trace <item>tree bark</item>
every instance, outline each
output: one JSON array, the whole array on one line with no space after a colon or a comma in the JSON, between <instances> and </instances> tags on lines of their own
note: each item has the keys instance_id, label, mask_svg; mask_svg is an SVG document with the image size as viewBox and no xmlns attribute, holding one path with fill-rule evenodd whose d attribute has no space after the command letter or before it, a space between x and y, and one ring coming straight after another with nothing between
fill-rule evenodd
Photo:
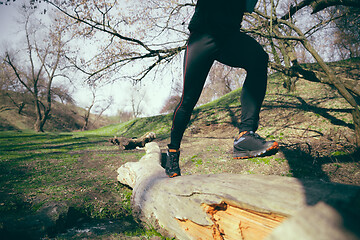
<instances>
[{"instance_id":1,"label":"tree bark","mask_svg":"<svg viewBox=\"0 0 360 240\"><path fill-rule=\"evenodd\" d=\"M182 176L168 179L161 165L161 152L156 142L146 144L146 155L137 162L128 162L118 169L118 181L133 188L132 203L134 215L144 222L154 227L165 236L181 239L267 239L360 239L360 234L356 224L360 215L360 187L277 176L223 174L195 175ZM283 233L287 233L287 238L283 237ZM298 238L298 236L306 236L306 238Z\"/></svg>"},{"instance_id":2,"label":"tree bark","mask_svg":"<svg viewBox=\"0 0 360 240\"><path fill-rule=\"evenodd\" d=\"M86 110L86 111L83 117L84 119L84 124L82 128L82 131L88 130L89 123L90 119L91 110L93 107L95 103L96 99L96 94L95 89L92 89L92 95L93 95L91 104L89 106Z\"/></svg>"},{"instance_id":3,"label":"tree bark","mask_svg":"<svg viewBox=\"0 0 360 240\"><path fill-rule=\"evenodd\" d=\"M34 95L33 93L33 98L35 103L35 107L36 119L34 126L34 130L37 132L44 132L43 127L41 121L42 123L42 116L40 102L39 97L37 93L37 91L35 91Z\"/></svg>"},{"instance_id":4,"label":"tree bark","mask_svg":"<svg viewBox=\"0 0 360 240\"><path fill-rule=\"evenodd\" d=\"M325 73L323 72L312 70L306 69L297 63L290 67L284 66L274 63L270 62L269 65L271 68L284 74L285 75L292 77L304 79L313 82L323 83L329 85L334 86ZM360 96L360 81L355 79L348 78L337 75L337 76L346 89L351 92L358 96Z\"/></svg>"},{"instance_id":5,"label":"tree bark","mask_svg":"<svg viewBox=\"0 0 360 240\"><path fill-rule=\"evenodd\" d=\"M156 134L152 132L148 132L139 138L134 138L118 137L114 136L116 137L109 139L109 142L113 143L111 144L117 145L123 150L127 150L134 149L138 147L142 148L145 147L146 143L148 143L152 141L156 138Z\"/></svg>"},{"instance_id":6,"label":"tree bark","mask_svg":"<svg viewBox=\"0 0 360 240\"><path fill-rule=\"evenodd\" d=\"M359 146L360 146L360 115L359 111L352 110L352 114L354 121L354 125L355 137L356 145Z\"/></svg>"},{"instance_id":7,"label":"tree bark","mask_svg":"<svg viewBox=\"0 0 360 240\"><path fill-rule=\"evenodd\" d=\"M341 5L345 6L354 7L360 8L360 4L359 0L304 0L299 2L299 3L295 5L290 7L288 12L281 17L281 19L286 20L290 19L294 14L303 8L309 6L311 6L313 10L313 14L318 12L328 7L333 6Z\"/></svg>"},{"instance_id":8,"label":"tree bark","mask_svg":"<svg viewBox=\"0 0 360 240\"><path fill-rule=\"evenodd\" d=\"M316 13L326 8L333 6L341 5L345 6L352 7L360 8L360 1L358 0L319 0L315 0L310 4L313 10L312 14L313 13Z\"/></svg>"}]
</instances>

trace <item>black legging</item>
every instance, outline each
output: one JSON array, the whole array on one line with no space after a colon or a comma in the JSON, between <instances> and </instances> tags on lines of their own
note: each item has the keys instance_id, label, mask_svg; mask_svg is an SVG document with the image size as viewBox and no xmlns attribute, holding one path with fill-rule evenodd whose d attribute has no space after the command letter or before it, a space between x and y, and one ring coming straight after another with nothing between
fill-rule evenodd
<instances>
[{"instance_id":1,"label":"black legging","mask_svg":"<svg viewBox=\"0 0 360 240\"><path fill-rule=\"evenodd\" d=\"M189 38L184 61L184 76L183 91L181 101L175 109L173 119L173 123L171 131L171 143L167 146L171 149L179 149L183 135L191 116L191 114L200 96L207 76L213 63L215 60L232 67L238 67L243 68L248 72L242 90L241 99L241 122L239 126L239 131L256 131L258 127L260 109L265 95L267 83L267 75L268 55L257 41L244 33L240 32L229 33L220 35L209 34L200 32L192 32Z\"/></svg>"}]
</instances>

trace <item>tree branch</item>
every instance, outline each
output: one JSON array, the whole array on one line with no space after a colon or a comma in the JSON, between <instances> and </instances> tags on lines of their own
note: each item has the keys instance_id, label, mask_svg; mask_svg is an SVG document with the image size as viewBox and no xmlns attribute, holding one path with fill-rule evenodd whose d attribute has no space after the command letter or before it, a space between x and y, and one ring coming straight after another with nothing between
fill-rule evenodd
<instances>
[{"instance_id":1,"label":"tree branch","mask_svg":"<svg viewBox=\"0 0 360 240\"><path fill-rule=\"evenodd\" d=\"M328 7L333 6L341 5L345 6L352 7L360 8L360 1L358 0L313 0L313 3L312 1L311 6L313 10L313 14L318 12Z\"/></svg>"},{"instance_id":2,"label":"tree branch","mask_svg":"<svg viewBox=\"0 0 360 240\"><path fill-rule=\"evenodd\" d=\"M286 67L280 64L275 63L273 62L269 62L269 66L273 69L286 75L291 77L295 77L307 80L313 82L323 83L325 84L334 86L334 84L333 84L325 73L320 71L310 70L304 68L299 64L295 63L294 65L290 67ZM357 95L360 96L360 81L354 79L350 79L345 77L340 77L338 76L340 82L342 82L346 88L347 89Z\"/></svg>"},{"instance_id":3,"label":"tree branch","mask_svg":"<svg viewBox=\"0 0 360 240\"><path fill-rule=\"evenodd\" d=\"M13 70L17 78L22 85L32 94L33 94L33 91L32 90L22 79L19 72L18 71L17 67L15 66L11 60L11 59L8 52L6 52L6 57L5 62L8 63Z\"/></svg>"},{"instance_id":4,"label":"tree branch","mask_svg":"<svg viewBox=\"0 0 360 240\"><path fill-rule=\"evenodd\" d=\"M311 6L313 10L311 14L314 14L328 7L333 6L343 5L344 6L355 7L360 8L360 1L358 0L305 0L295 5L290 7L288 12L281 17L282 20L287 20L291 18L294 14L303 8L309 6Z\"/></svg>"},{"instance_id":5,"label":"tree branch","mask_svg":"<svg viewBox=\"0 0 360 240\"><path fill-rule=\"evenodd\" d=\"M73 19L86 25L90 26L90 27L103 32L113 35L123 40L134 43L144 48L147 52L151 52L155 51L150 48L143 42L137 39L124 36L120 34L114 29L110 28L110 30L106 29L109 27L90 19L86 19L88 20L83 19L78 16L75 16L70 14L61 8L50 1L47 1L53 6L64 14L72 19ZM103 27L98 27L101 26Z\"/></svg>"}]
</instances>

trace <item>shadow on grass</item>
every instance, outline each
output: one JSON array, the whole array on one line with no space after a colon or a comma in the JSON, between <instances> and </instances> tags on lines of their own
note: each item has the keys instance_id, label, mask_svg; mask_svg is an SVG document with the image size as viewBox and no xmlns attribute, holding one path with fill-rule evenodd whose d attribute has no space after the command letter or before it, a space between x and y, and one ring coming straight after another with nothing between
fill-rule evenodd
<instances>
[{"instance_id":1,"label":"shadow on grass","mask_svg":"<svg viewBox=\"0 0 360 240\"><path fill-rule=\"evenodd\" d=\"M103 239L112 236L117 237L122 236L122 238L130 236L138 236L146 233L147 230L145 229L130 215L119 218L94 218L84 213L84 209L80 209L71 207L61 210L58 209L62 207L57 204L50 203L48 207L41 209L35 213L26 214L24 210L22 215L8 215L0 230L0 238L3 240L26 239L30 240L41 239ZM23 205L31 205L24 202Z\"/></svg>"},{"instance_id":2,"label":"shadow on grass","mask_svg":"<svg viewBox=\"0 0 360 240\"><path fill-rule=\"evenodd\" d=\"M0 133L0 136L4 139L8 140L0 142L0 152L5 153L5 152L20 151L29 151L45 149L58 149L71 150L75 148L97 144L105 141L105 138L97 136L75 137L71 134L20 134L12 135L5 133Z\"/></svg>"},{"instance_id":3,"label":"shadow on grass","mask_svg":"<svg viewBox=\"0 0 360 240\"><path fill-rule=\"evenodd\" d=\"M123 194L122 189L113 186L115 181L109 180L105 176L93 175L98 178L95 182L93 177L86 177L97 169L93 169L95 165L89 165L97 154L110 153L116 154L119 150L98 148L98 144L104 141L103 137L95 136L80 136L69 134L50 134L6 133L2 132L0 136L4 137L1 142L0 158L0 239L40 239L44 237L60 237L60 239L74 239L91 238L100 239L104 235L135 235L145 231L133 218L127 207L126 203L121 202L116 194ZM97 212L94 206L106 199L112 207L117 206L115 210L107 205L103 211ZM108 193L109 189L114 190L114 195ZM99 195L105 198L96 200ZM103 214L99 217L92 214ZM79 209L84 206L89 209ZM79 207L74 210L73 205Z\"/></svg>"},{"instance_id":4,"label":"shadow on grass","mask_svg":"<svg viewBox=\"0 0 360 240\"><path fill-rule=\"evenodd\" d=\"M314 214L323 214L316 205L322 202L334 209L336 213L330 213L330 212L321 218L326 217L332 218L321 220L327 222L326 226L330 226L334 221L338 222L333 226L337 234L344 235L349 233L357 239L360 238L360 230L358 226L358 220L360 217L359 200L360 202L360 187L353 185L333 185L333 188L324 188L324 182L332 184L329 174L335 173L341 166L337 164L356 162L360 159L360 150L356 150L355 152L334 157L320 157L314 158L311 153L311 146L307 145L309 149L305 150L298 146L291 148L282 147L281 149L287 160L294 178L297 178L303 187L306 202L307 206L314 206L313 211ZM334 172L325 173L323 170L323 165L330 163L338 165ZM320 211L316 213L314 211Z\"/></svg>"},{"instance_id":5,"label":"shadow on grass","mask_svg":"<svg viewBox=\"0 0 360 240\"><path fill-rule=\"evenodd\" d=\"M227 106L226 109L230 117L231 121L231 125L232 125L237 128L239 129L239 125L240 123L239 119L235 113L231 108L232 107ZM241 108L240 107L236 109L238 110L239 112Z\"/></svg>"},{"instance_id":6,"label":"shadow on grass","mask_svg":"<svg viewBox=\"0 0 360 240\"><path fill-rule=\"evenodd\" d=\"M299 108L305 111L306 112L312 112L316 114L318 114L327 119L334 125L343 126L347 127L351 129L354 129L354 125L352 124L347 123L344 121L333 116L328 113L331 112L335 112L342 113L346 112L347 113L351 113L351 109L334 109L318 107L307 103L305 100L300 97L296 97L300 103L301 104Z\"/></svg>"},{"instance_id":7,"label":"shadow on grass","mask_svg":"<svg viewBox=\"0 0 360 240\"><path fill-rule=\"evenodd\" d=\"M306 179L309 180L318 180L322 182L332 182L328 174L334 174L342 167L338 164L345 163L355 163L359 161L360 157L360 150L358 149L352 152L347 154L343 153L334 154L333 156L327 156L319 157L313 156L319 154L313 150L311 145L307 143L303 144L296 144L292 146L285 146L281 147L281 150L285 156L290 168L293 177L297 178L301 181ZM334 165L335 169L327 174L323 169L324 165L329 163ZM308 202L309 205L313 205L313 202Z\"/></svg>"},{"instance_id":8,"label":"shadow on grass","mask_svg":"<svg viewBox=\"0 0 360 240\"><path fill-rule=\"evenodd\" d=\"M302 98L297 96L293 96L289 94L278 94L288 98L290 97L297 99L299 103L277 100L269 102L265 102L262 107L263 110L267 110L269 111L278 109L279 110L283 109L287 111L292 110L303 111L304 113L309 112L319 115L326 119L332 124L336 126L342 126L354 130L354 125L346 122L330 114L331 113L347 113L351 114L351 109L347 108L326 108L317 106L318 103L314 104L308 103ZM226 122L239 129L240 120L241 116L241 105L235 106L224 105L220 106L211 106L198 108L194 109L189 125L191 125L198 121L205 121L205 124L211 125L222 121L222 119L217 119L216 115L220 113L226 113L226 118L227 116L230 120ZM328 101L336 97L327 97L322 99L315 99L318 101Z\"/></svg>"},{"instance_id":9,"label":"shadow on grass","mask_svg":"<svg viewBox=\"0 0 360 240\"><path fill-rule=\"evenodd\" d=\"M310 104L312 103L307 103L304 99L298 96L284 95L283 93L283 96L296 98L299 102L300 103L290 103L286 101L272 101L271 103L267 102L263 104L263 109L269 109L267 110L278 109L288 109L301 110L305 113L308 112L312 112L321 116L326 119L332 124L338 126L348 127L350 129L354 129L354 125L346 122L330 114L330 112L337 113L351 113L352 110L348 108L325 108L314 105ZM327 101L335 98L327 97L329 98L319 99L325 101Z\"/></svg>"}]
</instances>

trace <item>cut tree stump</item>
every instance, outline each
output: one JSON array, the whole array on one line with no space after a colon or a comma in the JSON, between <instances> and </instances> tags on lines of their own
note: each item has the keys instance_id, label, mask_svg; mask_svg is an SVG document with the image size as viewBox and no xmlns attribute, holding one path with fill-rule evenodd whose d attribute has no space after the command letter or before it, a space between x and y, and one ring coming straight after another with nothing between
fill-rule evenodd
<instances>
[{"instance_id":1,"label":"cut tree stump","mask_svg":"<svg viewBox=\"0 0 360 240\"><path fill-rule=\"evenodd\" d=\"M152 142L145 145L146 154L137 162L129 162L121 166L118 170L118 181L133 188L132 201L133 211L137 218L154 227L165 236L183 240L187 239L246 240L274 239L278 240L300 239L298 240L360 239L359 221L360 213L360 187L356 186L297 179L289 177L253 175L220 174L179 176L174 178L168 178L161 166L161 152L156 142Z\"/></svg>"}]
</instances>

